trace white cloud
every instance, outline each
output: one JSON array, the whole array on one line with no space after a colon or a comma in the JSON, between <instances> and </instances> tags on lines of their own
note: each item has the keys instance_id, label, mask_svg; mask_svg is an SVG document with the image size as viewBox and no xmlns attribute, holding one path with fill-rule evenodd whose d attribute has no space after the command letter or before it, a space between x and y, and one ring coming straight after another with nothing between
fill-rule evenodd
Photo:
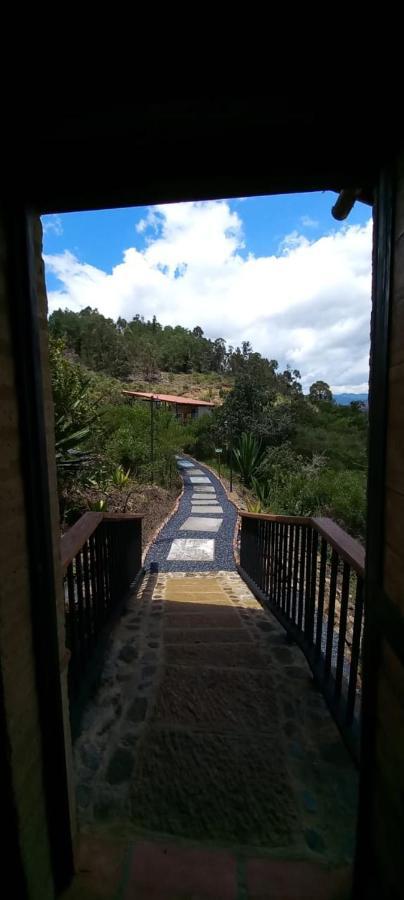
<instances>
[{"instance_id":1,"label":"white cloud","mask_svg":"<svg viewBox=\"0 0 404 900\"><path fill-rule=\"evenodd\" d=\"M301 224L305 227L312 228L316 228L320 225L319 224L318 220L315 220L311 218L311 217L307 215L303 215L300 219Z\"/></svg>"},{"instance_id":2,"label":"white cloud","mask_svg":"<svg viewBox=\"0 0 404 900\"><path fill-rule=\"evenodd\" d=\"M63 233L63 229L62 222L60 216L54 214L54 215L43 216L42 225L44 234L51 232L54 232L57 236L61 236Z\"/></svg>"},{"instance_id":3,"label":"white cloud","mask_svg":"<svg viewBox=\"0 0 404 900\"><path fill-rule=\"evenodd\" d=\"M82 262L69 252L45 257L46 267L61 281L61 290L49 293L49 310L65 306L76 310L87 306L96 307L106 316L132 318L137 312L150 319L154 313L162 324L200 325L209 337L221 336L234 345L249 339L254 348L270 358L276 358L283 367L287 362L301 371L305 390L316 379L326 380L338 392L367 390L371 280L371 220L364 227L345 225L339 230L312 241L296 231L284 238L278 255L262 257L240 255L244 247L242 220L224 200L204 203L183 203L155 207L139 227L146 239L146 248L140 251L133 247L124 250L122 262L109 274Z\"/></svg>"}]
</instances>

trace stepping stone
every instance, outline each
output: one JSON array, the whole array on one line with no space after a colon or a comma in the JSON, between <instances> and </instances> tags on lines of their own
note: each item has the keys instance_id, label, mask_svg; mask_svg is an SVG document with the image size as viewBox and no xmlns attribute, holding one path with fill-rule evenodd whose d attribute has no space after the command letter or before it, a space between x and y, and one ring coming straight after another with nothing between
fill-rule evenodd
<instances>
[{"instance_id":1,"label":"stepping stone","mask_svg":"<svg viewBox=\"0 0 404 900\"><path fill-rule=\"evenodd\" d=\"M205 474L201 469L193 468L191 470L190 468L188 474L190 475L205 476Z\"/></svg>"},{"instance_id":2,"label":"stepping stone","mask_svg":"<svg viewBox=\"0 0 404 900\"><path fill-rule=\"evenodd\" d=\"M212 486L214 485L206 484L201 484L195 489L195 493L204 493L202 494L209 493L214 494L216 489Z\"/></svg>"},{"instance_id":3,"label":"stepping stone","mask_svg":"<svg viewBox=\"0 0 404 900\"><path fill-rule=\"evenodd\" d=\"M200 515L202 514L206 515L207 514L223 513L223 508L219 505L215 504L210 506L208 505L196 506L192 505L191 510L191 514L195 515L196 514Z\"/></svg>"},{"instance_id":4,"label":"stepping stone","mask_svg":"<svg viewBox=\"0 0 404 900\"><path fill-rule=\"evenodd\" d=\"M188 461L180 460L178 460L177 465L181 468L194 468L194 464Z\"/></svg>"},{"instance_id":5,"label":"stepping stone","mask_svg":"<svg viewBox=\"0 0 404 900\"><path fill-rule=\"evenodd\" d=\"M201 476L190 476L190 480L192 484L207 484L207 485L211 483L209 478L205 476L199 477Z\"/></svg>"},{"instance_id":6,"label":"stepping stone","mask_svg":"<svg viewBox=\"0 0 404 900\"><path fill-rule=\"evenodd\" d=\"M207 518L200 516L192 516L186 519L186 520L180 528L180 530L195 531L217 532L222 524L223 520L222 518Z\"/></svg>"},{"instance_id":7,"label":"stepping stone","mask_svg":"<svg viewBox=\"0 0 404 900\"><path fill-rule=\"evenodd\" d=\"M169 560L188 561L210 561L214 559L214 539L175 539L172 543L167 559Z\"/></svg>"},{"instance_id":8,"label":"stepping stone","mask_svg":"<svg viewBox=\"0 0 404 900\"><path fill-rule=\"evenodd\" d=\"M196 495L191 498L192 504L201 505L199 504L206 505L213 505L218 503L217 497L212 497L205 495Z\"/></svg>"}]
</instances>

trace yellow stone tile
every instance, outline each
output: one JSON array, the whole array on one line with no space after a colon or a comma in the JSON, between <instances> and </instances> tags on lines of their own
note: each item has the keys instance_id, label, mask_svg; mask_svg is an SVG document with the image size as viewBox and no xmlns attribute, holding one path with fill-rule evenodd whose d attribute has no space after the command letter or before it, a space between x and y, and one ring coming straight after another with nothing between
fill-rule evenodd
<instances>
[{"instance_id":1,"label":"yellow stone tile","mask_svg":"<svg viewBox=\"0 0 404 900\"><path fill-rule=\"evenodd\" d=\"M165 589L165 594L174 592L178 595L182 595L186 596L190 594L198 594L202 596L208 596L214 593L220 593L227 597L228 594L218 586L206 587L205 586L200 588L195 586L189 586L185 589L180 589L175 586L168 585Z\"/></svg>"},{"instance_id":2,"label":"yellow stone tile","mask_svg":"<svg viewBox=\"0 0 404 900\"><path fill-rule=\"evenodd\" d=\"M168 602L174 602L187 604L190 603L199 603L197 604L208 606L212 604L232 605L224 593L218 592L214 592L204 595L204 594L191 591L185 594L183 592L179 593L174 591L167 591L164 599Z\"/></svg>"},{"instance_id":3,"label":"yellow stone tile","mask_svg":"<svg viewBox=\"0 0 404 900\"><path fill-rule=\"evenodd\" d=\"M200 587L206 585L212 585L212 584L220 586L224 584L220 579L211 577L201 578L191 578L184 577L186 578L173 578L167 579L166 586L175 586L180 588L184 588L188 586L196 586Z\"/></svg>"}]
</instances>

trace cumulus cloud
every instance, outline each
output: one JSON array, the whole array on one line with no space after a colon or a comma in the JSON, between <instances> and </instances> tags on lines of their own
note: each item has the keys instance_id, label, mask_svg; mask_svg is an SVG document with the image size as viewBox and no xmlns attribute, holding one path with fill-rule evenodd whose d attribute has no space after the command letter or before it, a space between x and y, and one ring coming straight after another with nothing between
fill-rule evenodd
<instances>
[{"instance_id":1,"label":"cumulus cloud","mask_svg":"<svg viewBox=\"0 0 404 900\"><path fill-rule=\"evenodd\" d=\"M149 319L155 314L162 324L200 325L209 337L223 337L234 346L248 339L255 349L270 358L276 358L283 367L288 363L301 371L304 390L316 379L326 380L337 391L367 391L371 284L371 220L364 226L346 226L312 241L297 231L284 237L277 255L262 256L246 253L242 220L226 201L171 204L154 207L136 228L145 238L145 248L141 251L132 246L124 251L122 261L108 273L80 261L70 252L45 257L46 266L59 280L61 288L49 294L49 310L67 307L76 310L90 306L115 319L120 316L130 320L137 312Z\"/></svg>"}]
</instances>

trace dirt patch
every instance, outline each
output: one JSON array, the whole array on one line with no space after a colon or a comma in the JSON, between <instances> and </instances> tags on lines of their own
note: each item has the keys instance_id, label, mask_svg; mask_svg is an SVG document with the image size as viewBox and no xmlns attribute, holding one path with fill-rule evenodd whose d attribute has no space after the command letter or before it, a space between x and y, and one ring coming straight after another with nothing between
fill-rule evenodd
<instances>
[{"instance_id":1,"label":"dirt patch","mask_svg":"<svg viewBox=\"0 0 404 900\"><path fill-rule=\"evenodd\" d=\"M100 502L105 501L104 511L110 513L123 512L143 515L142 532L142 549L150 542L156 531L174 509L180 490L178 485L169 490L156 485L147 485L135 483L130 483L122 490L109 488L106 492L94 487L69 495L69 505L74 508L75 520L89 510L95 509ZM62 527L62 532L67 531L74 522L72 521Z\"/></svg>"}]
</instances>

